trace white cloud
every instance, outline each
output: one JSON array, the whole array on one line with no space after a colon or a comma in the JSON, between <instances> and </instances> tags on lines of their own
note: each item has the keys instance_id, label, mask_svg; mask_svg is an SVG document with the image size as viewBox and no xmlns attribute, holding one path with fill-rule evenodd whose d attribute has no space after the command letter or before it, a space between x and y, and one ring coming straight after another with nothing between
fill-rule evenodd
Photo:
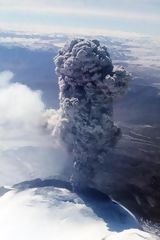
<instances>
[{"instance_id":1,"label":"white cloud","mask_svg":"<svg viewBox=\"0 0 160 240\"><path fill-rule=\"evenodd\" d=\"M6 124L13 126L17 126L18 125L22 127L27 130L28 128L36 126L39 119L45 107L42 101L41 100L41 93L38 91L33 91L29 88L26 86L19 83L13 83L9 82L13 76L12 72L6 71L8 72L2 72L0 75L0 81L3 85L0 84L0 112L3 113L0 117L0 124Z\"/></svg>"},{"instance_id":2,"label":"white cloud","mask_svg":"<svg viewBox=\"0 0 160 240\"><path fill-rule=\"evenodd\" d=\"M0 133L0 149L14 149L18 147L33 146L37 146L37 147L46 145L51 147L50 138L46 133L43 128L42 123L43 125L42 117L45 110L45 105L42 100L42 95L41 91L35 91L31 89L27 86L23 84L16 82L11 82L14 75L12 71L5 71L0 73ZM7 140L9 142L6 144Z\"/></svg>"},{"instance_id":3,"label":"white cloud","mask_svg":"<svg viewBox=\"0 0 160 240\"><path fill-rule=\"evenodd\" d=\"M10 71L0 72L0 185L9 184L11 185L17 182L32 178L41 177L48 177L52 175L58 175L63 168L66 160L66 154L61 145L60 151L54 144L54 141L42 126L42 115L45 110L45 106L41 98L41 91L34 91L25 85L19 83L15 83L11 81L14 74Z\"/></svg>"}]
</instances>

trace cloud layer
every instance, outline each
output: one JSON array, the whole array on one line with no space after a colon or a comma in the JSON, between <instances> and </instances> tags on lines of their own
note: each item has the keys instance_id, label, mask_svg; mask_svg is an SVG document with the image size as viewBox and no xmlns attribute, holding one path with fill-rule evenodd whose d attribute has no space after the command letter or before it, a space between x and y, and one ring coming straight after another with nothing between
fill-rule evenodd
<instances>
[{"instance_id":1,"label":"cloud layer","mask_svg":"<svg viewBox=\"0 0 160 240\"><path fill-rule=\"evenodd\" d=\"M0 0L1 23L0 27L8 26L11 30L17 24L16 29L23 30L24 26L32 31L36 28L44 31L50 26L52 33L56 31L61 32L71 32L71 28L73 33L78 32L84 33L91 29L95 32L103 33L106 31L113 31L111 30L126 32L136 32L142 34L152 34L157 35L159 31L157 31L160 20L159 13L157 10L159 6L158 2L154 1L151 9L150 1L129 1L123 0L119 5L115 0L111 3L108 1L73 1L42 1L23 1L15 0L13 1L9 0L5 1ZM148 24L148 28L145 27L146 21Z\"/></svg>"}]
</instances>

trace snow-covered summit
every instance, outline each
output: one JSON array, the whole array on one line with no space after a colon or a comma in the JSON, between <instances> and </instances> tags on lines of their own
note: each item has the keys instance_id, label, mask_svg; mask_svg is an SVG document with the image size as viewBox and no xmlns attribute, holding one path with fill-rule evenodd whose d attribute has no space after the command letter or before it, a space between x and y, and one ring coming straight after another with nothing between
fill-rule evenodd
<instances>
[{"instance_id":1,"label":"snow-covered summit","mask_svg":"<svg viewBox=\"0 0 160 240\"><path fill-rule=\"evenodd\" d=\"M1 231L0 235L2 240L14 240L12 239L21 240L54 240L52 239L61 240L103 240L101 239L110 240L128 240L153 239L146 233L138 229L138 224L134 216L121 206L111 200L106 196L93 189L89 189L87 191L76 193L72 192L66 184L64 188L59 182L59 187L51 186L51 180L47 182L39 180L33 182L23 183L17 186L0 197L0 221ZM98 197L93 198L94 195Z\"/></svg>"}]
</instances>

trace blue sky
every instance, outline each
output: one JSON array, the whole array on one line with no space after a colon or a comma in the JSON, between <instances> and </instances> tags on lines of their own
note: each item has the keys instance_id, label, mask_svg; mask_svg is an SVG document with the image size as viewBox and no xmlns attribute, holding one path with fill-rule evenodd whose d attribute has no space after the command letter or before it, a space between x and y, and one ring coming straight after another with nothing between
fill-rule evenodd
<instances>
[{"instance_id":1,"label":"blue sky","mask_svg":"<svg viewBox=\"0 0 160 240\"><path fill-rule=\"evenodd\" d=\"M90 33L98 34L105 33L118 34L143 35L160 36L160 0L0 0L0 29L20 30L48 32L57 32Z\"/></svg>"}]
</instances>

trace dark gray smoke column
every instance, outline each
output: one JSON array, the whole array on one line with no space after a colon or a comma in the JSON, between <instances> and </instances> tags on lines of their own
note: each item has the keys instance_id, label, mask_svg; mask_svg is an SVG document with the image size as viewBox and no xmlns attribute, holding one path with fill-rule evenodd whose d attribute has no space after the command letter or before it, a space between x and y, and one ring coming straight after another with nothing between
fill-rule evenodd
<instances>
[{"instance_id":1,"label":"dark gray smoke column","mask_svg":"<svg viewBox=\"0 0 160 240\"><path fill-rule=\"evenodd\" d=\"M90 184L99 166L105 163L108 151L115 145L120 136L120 129L115 126L113 122L113 99L125 92L130 75L121 67L113 67L111 59L106 47L100 45L99 41L93 40L75 39L63 48L55 59L56 69L57 74L59 77L60 99L60 109L61 119L65 119L65 121L62 120L59 127L60 137L73 157L74 165L74 170L71 179L74 187L82 187Z\"/></svg>"}]
</instances>

